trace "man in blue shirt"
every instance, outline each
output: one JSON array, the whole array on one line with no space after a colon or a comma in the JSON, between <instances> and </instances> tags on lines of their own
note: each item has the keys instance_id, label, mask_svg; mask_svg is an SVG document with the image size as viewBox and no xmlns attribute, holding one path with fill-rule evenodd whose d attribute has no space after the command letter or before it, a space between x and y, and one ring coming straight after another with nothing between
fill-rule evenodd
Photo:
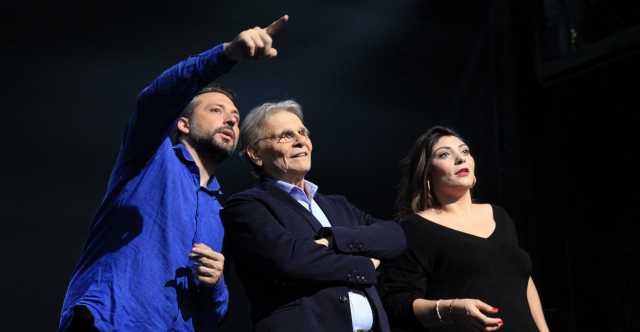
<instances>
[{"instance_id":1,"label":"man in blue shirt","mask_svg":"<svg viewBox=\"0 0 640 332\"><path fill-rule=\"evenodd\" d=\"M59 331L189 331L200 330L215 331L218 321L227 313L228 291L223 278L224 257L221 253L224 232L219 216L221 206L218 198L221 192L215 173L218 165L235 150L239 135L239 114L232 94L223 89L206 85L229 70L236 62L247 59L274 58L278 52L272 45L272 37L289 18L285 15L264 29L258 27L241 32L234 40L188 58L168 69L144 89L139 96L137 108L129 123L103 199L90 230L90 234L65 296L59 327Z\"/></svg>"}]
</instances>

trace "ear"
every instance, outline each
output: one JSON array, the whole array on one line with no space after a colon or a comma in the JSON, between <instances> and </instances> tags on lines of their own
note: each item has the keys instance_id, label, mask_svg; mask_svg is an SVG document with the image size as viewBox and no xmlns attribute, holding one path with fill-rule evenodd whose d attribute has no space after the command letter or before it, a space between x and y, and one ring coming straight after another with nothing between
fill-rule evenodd
<instances>
[{"instance_id":1,"label":"ear","mask_svg":"<svg viewBox=\"0 0 640 332\"><path fill-rule=\"evenodd\" d=\"M246 156L248 156L251 161L251 162L260 167L263 166L263 161L259 156L255 148L250 146L246 148Z\"/></svg>"},{"instance_id":2,"label":"ear","mask_svg":"<svg viewBox=\"0 0 640 332\"><path fill-rule=\"evenodd\" d=\"M190 129L190 123L188 118L186 117L179 117L176 124L177 129L180 134L185 135L189 133Z\"/></svg>"}]
</instances>

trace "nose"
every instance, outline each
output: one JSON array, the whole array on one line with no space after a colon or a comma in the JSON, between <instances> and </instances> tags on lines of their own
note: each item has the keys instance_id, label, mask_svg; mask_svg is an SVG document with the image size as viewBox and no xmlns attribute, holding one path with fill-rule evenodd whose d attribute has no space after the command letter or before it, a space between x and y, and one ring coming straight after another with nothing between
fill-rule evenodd
<instances>
[{"instance_id":1,"label":"nose","mask_svg":"<svg viewBox=\"0 0 640 332\"><path fill-rule=\"evenodd\" d=\"M230 127L235 127L238 121L237 120L234 114L228 112L224 121L224 124Z\"/></svg>"},{"instance_id":2,"label":"nose","mask_svg":"<svg viewBox=\"0 0 640 332\"><path fill-rule=\"evenodd\" d=\"M292 145L294 147L303 147L304 143L303 142L303 138L300 136L296 136Z\"/></svg>"},{"instance_id":3,"label":"nose","mask_svg":"<svg viewBox=\"0 0 640 332\"><path fill-rule=\"evenodd\" d=\"M234 119L232 118L227 120L226 119L225 124L230 127L235 127L237 121Z\"/></svg>"},{"instance_id":4,"label":"nose","mask_svg":"<svg viewBox=\"0 0 640 332\"><path fill-rule=\"evenodd\" d=\"M456 154L455 165L458 165L463 164L466 160L467 159L463 156L459 154Z\"/></svg>"}]
</instances>

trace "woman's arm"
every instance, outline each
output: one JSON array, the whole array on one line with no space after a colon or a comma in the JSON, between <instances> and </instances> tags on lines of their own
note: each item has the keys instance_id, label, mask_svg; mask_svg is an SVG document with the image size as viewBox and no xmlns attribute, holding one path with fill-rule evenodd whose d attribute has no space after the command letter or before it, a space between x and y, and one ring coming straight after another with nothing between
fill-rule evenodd
<instances>
[{"instance_id":1,"label":"woman's arm","mask_svg":"<svg viewBox=\"0 0 640 332\"><path fill-rule=\"evenodd\" d=\"M485 314L494 314L498 313L498 308L493 307L477 299L444 299L438 300L416 299L413 302L413 310L416 317L424 327L437 326L447 324L469 323L481 330L486 331L493 331L502 327L503 323L502 319L488 316Z\"/></svg>"},{"instance_id":2,"label":"woman's arm","mask_svg":"<svg viewBox=\"0 0 640 332\"><path fill-rule=\"evenodd\" d=\"M544 315L542 308L541 302L537 290L533 281L530 276L528 283L527 292L527 297L529 305L530 310L534 321L539 331L544 332L548 332L549 330Z\"/></svg>"}]
</instances>

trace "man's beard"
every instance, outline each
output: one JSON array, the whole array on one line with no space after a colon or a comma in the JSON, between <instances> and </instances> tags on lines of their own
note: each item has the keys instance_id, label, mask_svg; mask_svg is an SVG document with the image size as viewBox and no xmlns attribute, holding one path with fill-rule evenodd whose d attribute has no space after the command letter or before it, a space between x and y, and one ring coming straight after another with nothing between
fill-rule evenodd
<instances>
[{"instance_id":1,"label":"man's beard","mask_svg":"<svg viewBox=\"0 0 640 332\"><path fill-rule=\"evenodd\" d=\"M209 130L202 129L196 126L192 126L190 131L186 138L189 143L196 151L201 159L206 159L217 163L221 162L230 156L236 148L236 142L229 145L222 144L215 140L215 135L226 129L234 131L232 127L224 126Z\"/></svg>"}]
</instances>

